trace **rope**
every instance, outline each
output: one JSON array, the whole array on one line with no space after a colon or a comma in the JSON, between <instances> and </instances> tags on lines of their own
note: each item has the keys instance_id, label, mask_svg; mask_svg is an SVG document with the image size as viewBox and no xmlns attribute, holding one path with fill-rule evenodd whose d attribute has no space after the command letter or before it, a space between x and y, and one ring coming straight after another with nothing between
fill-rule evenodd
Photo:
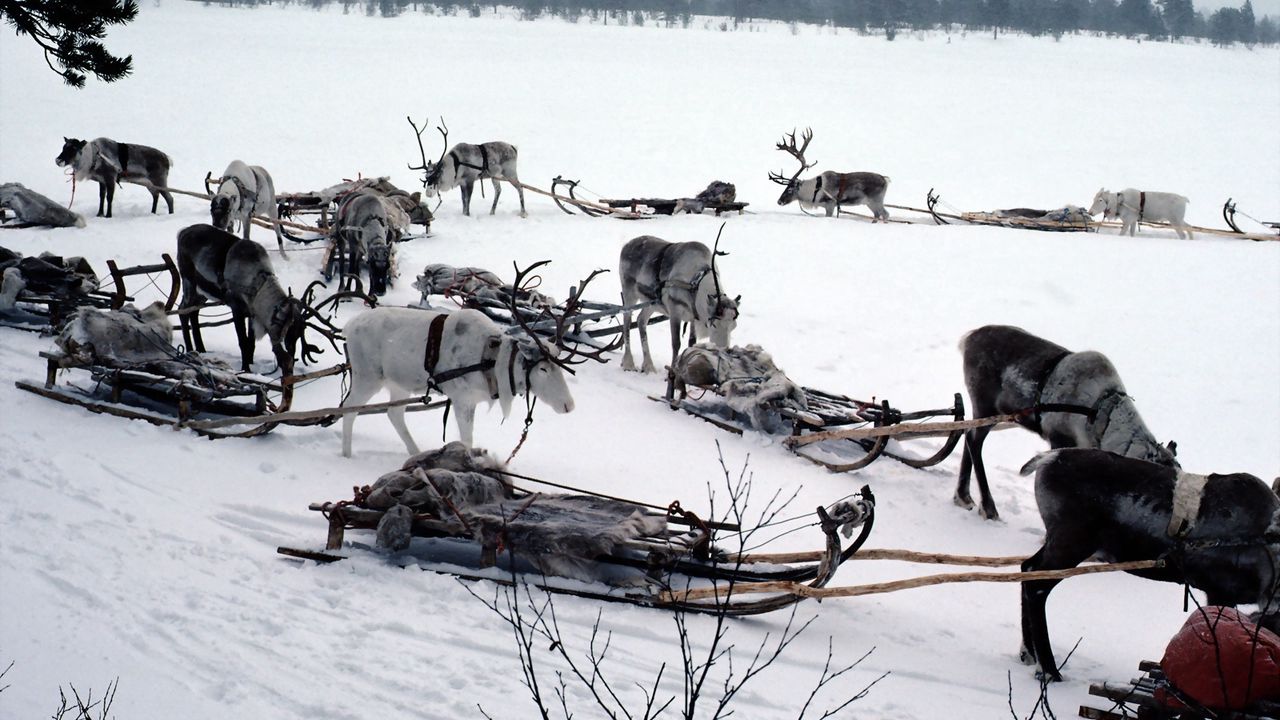
<instances>
[{"instance_id":1,"label":"rope","mask_svg":"<svg viewBox=\"0 0 1280 720\"><path fill-rule=\"evenodd\" d=\"M64 175L69 175L72 187L71 198L67 206L68 211L71 208L74 202L77 182L75 172L73 167L67 169Z\"/></svg>"}]
</instances>

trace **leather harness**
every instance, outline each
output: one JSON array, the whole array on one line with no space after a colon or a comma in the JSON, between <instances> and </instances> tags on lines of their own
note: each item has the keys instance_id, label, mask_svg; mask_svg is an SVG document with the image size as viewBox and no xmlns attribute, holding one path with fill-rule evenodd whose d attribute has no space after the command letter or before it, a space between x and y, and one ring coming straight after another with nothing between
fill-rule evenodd
<instances>
[{"instance_id":1,"label":"leather harness","mask_svg":"<svg viewBox=\"0 0 1280 720\"><path fill-rule=\"evenodd\" d=\"M499 390L497 380L492 371L496 365L496 356L502 342L501 338L492 338L485 347L480 361L470 365L437 372L435 369L440 355L444 326L449 316L442 314L433 318L429 327L424 358L424 369L431 378L431 385L438 390L442 384L474 372L483 372L492 399L499 398ZM509 387L514 395L516 393L515 376L515 367L518 351L513 347L508 364Z\"/></svg>"}]
</instances>

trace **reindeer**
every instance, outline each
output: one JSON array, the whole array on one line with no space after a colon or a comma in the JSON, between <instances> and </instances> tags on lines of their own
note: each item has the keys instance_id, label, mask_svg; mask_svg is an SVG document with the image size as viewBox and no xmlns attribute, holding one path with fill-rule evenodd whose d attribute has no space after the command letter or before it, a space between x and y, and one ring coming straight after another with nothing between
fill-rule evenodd
<instances>
[{"instance_id":1,"label":"reindeer","mask_svg":"<svg viewBox=\"0 0 1280 720\"><path fill-rule=\"evenodd\" d=\"M834 216L843 205L866 205L874 214L875 221L888 221L889 216L884 206L884 199L889 182L889 177L871 172L840 173L833 171L825 171L816 177L801 181L799 175L818 164L806 162L804 154L814 136L810 127L803 134L803 144L798 147L794 130L785 136L782 142L776 143L776 149L786 152L796 158L802 166L789 179L781 173L769 173L770 180L786 187L777 202L782 207L797 199L802 207L823 207L828 218Z\"/></svg>"},{"instance_id":2,"label":"reindeer","mask_svg":"<svg viewBox=\"0 0 1280 720\"><path fill-rule=\"evenodd\" d=\"M295 352L300 344L303 361L310 362L323 350L306 342L303 334L308 326L316 330L333 342L339 330L319 314L318 309L342 295L355 295L359 293L340 293L313 307L307 304L311 288L299 300L281 287L273 271L267 251L253 241L239 238L225 231L206 224L198 224L182 229L177 236L177 263L182 281L183 295L179 311L185 346L203 352L205 348L200 331L198 312L206 297L225 303L231 310L242 361L242 370L248 373L253 360L255 339L268 335L273 353L284 377L293 374Z\"/></svg>"},{"instance_id":3,"label":"reindeer","mask_svg":"<svg viewBox=\"0 0 1280 720\"><path fill-rule=\"evenodd\" d=\"M1121 235L1135 236L1139 222L1169 222L1174 228L1178 238L1193 238L1193 233L1184 220L1186 207L1189 201L1186 197L1172 193L1140 191L1132 188L1112 193L1103 188L1098 191L1088 212L1092 216L1103 212L1104 218L1119 217L1122 223Z\"/></svg>"},{"instance_id":4,"label":"reindeer","mask_svg":"<svg viewBox=\"0 0 1280 720\"><path fill-rule=\"evenodd\" d=\"M433 163L426 160L421 137L426 128L426 123L421 130L408 118L417 135L422 161L420 166L409 165L410 169L423 171L424 192L429 198L461 185L464 216L470 216L470 203L476 180L491 179L493 186L494 198L490 214L494 216L501 191L500 181L505 180L511 183L519 195L521 208L520 217L527 217L523 188L517 174L517 148L509 143L498 141L487 142L479 145L460 143L448 148L448 130L442 118L437 130L442 134L444 150L438 160Z\"/></svg>"},{"instance_id":5,"label":"reindeer","mask_svg":"<svg viewBox=\"0 0 1280 720\"><path fill-rule=\"evenodd\" d=\"M973 330L961 339L965 380L975 419L1001 414L1021 413L1017 423L1048 440L1052 448L1097 448L1175 468L1180 466L1175 458L1176 444L1161 445L1148 430L1112 363L1102 354L1094 351L1073 352L1015 327L992 325ZM956 505L973 508L969 487L971 470L976 473L981 499L981 516L996 520L998 513L990 493L982 457L982 446L992 426L967 430L955 494Z\"/></svg>"},{"instance_id":6,"label":"reindeer","mask_svg":"<svg viewBox=\"0 0 1280 720\"><path fill-rule=\"evenodd\" d=\"M1262 625L1280 631L1280 499L1265 482L1248 473L1199 475L1094 449L1062 449L1039 454L1020 470L1024 476L1036 472L1035 493L1046 531L1044 545L1021 565L1023 571L1069 569L1094 556L1113 562L1165 559L1166 567L1131 572L1149 579L1188 585L1206 591L1208 605L1259 604ZM1045 610L1047 597L1059 580L1022 582L1022 661L1037 664L1043 678L1061 681L1049 638Z\"/></svg>"},{"instance_id":7,"label":"reindeer","mask_svg":"<svg viewBox=\"0 0 1280 720\"><path fill-rule=\"evenodd\" d=\"M120 143L104 137L88 141L64 137L64 146L54 162L60 167L72 167L76 181L90 179L99 183L99 208L96 216L111 218L115 187L127 180L147 187L153 199L152 214L157 212L159 197L164 196L170 215L174 212L173 198L167 187L167 178L172 160L164 153L148 146Z\"/></svg>"},{"instance_id":8,"label":"reindeer","mask_svg":"<svg viewBox=\"0 0 1280 720\"><path fill-rule=\"evenodd\" d=\"M573 365L592 359L604 363L603 353L616 345L585 352L574 347L562 358L546 345L535 331L541 320L526 322L513 300L509 306L516 325L505 330L478 310L464 309L448 312L406 308L380 308L362 313L345 325L346 352L353 380L342 407L364 404L385 385L393 402L435 389L446 395L453 405L461 442L472 447L475 407L482 402L498 401L504 418L508 416L514 396L529 397L529 423L534 398L543 399L558 414L571 412L575 406L564 373L574 374ZM387 415L410 455L420 452L404 421L404 406L389 408ZM557 344L563 343L567 324L580 307L577 300L568 302L562 315L553 319L546 310L542 316L555 324L554 339ZM351 457L352 429L357 413L351 412L343 416L343 456ZM514 299L528 274L548 261L541 261L516 274L511 295ZM598 270L578 286L583 290Z\"/></svg>"},{"instance_id":9,"label":"reindeer","mask_svg":"<svg viewBox=\"0 0 1280 720\"><path fill-rule=\"evenodd\" d=\"M375 192L361 191L345 197L338 209L334 242L343 248L343 254L346 258L346 267L343 272L358 275L362 259L368 267L371 294L377 296L385 294L391 279L393 254L392 231L386 205L381 197Z\"/></svg>"},{"instance_id":10,"label":"reindeer","mask_svg":"<svg viewBox=\"0 0 1280 720\"><path fill-rule=\"evenodd\" d=\"M647 327L650 315L659 307L669 316L671 329L672 365L679 355L682 323L690 323L690 347L704 337L717 347L728 347L739 313L738 305L741 295L731 298L722 292L714 252L699 242L671 243L653 236L641 236L631 240L622 248L619 264L623 305L627 307L645 301L652 303L640 310L637 322L643 357L641 372L655 372L648 344ZM632 321L631 310L623 312L623 335L625 346L622 368L632 371L636 369L631 350L630 332Z\"/></svg>"},{"instance_id":11,"label":"reindeer","mask_svg":"<svg viewBox=\"0 0 1280 720\"><path fill-rule=\"evenodd\" d=\"M235 225L239 223L243 239L248 240L254 215L266 215L272 221L281 257L287 259L284 252L282 231L278 221L278 209L273 181L269 173L260 166L249 166L239 160L232 160L219 180L217 190L212 194L210 208L212 223L216 228L235 233ZM206 190L209 181L206 177Z\"/></svg>"}]
</instances>

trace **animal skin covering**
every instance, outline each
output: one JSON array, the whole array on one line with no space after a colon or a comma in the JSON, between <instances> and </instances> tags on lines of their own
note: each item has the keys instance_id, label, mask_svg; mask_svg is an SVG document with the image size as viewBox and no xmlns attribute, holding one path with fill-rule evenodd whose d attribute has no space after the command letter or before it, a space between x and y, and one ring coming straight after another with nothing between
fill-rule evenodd
<instances>
[{"instance_id":1,"label":"animal skin covering","mask_svg":"<svg viewBox=\"0 0 1280 720\"><path fill-rule=\"evenodd\" d=\"M1208 478L1202 475L1178 472L1173 495L1173 504L1168 532L1169 537L1180 537L1190 532L1198 517L1200 504Z\"/></svg>"},{"instance_id":2,"label":"animal skin covering","mask_svg":"<svg viewBox=\"0 0 1280 720\"><path fill-rule=\"evenodd\" d=\"M384 475L368 489L365 507L388 510L378 525L378 545L399 551L409 546L412 514L423 513L456 525L459 536L469 535L483 546L509 548L546 574L594 580L591 567L595 557L612 553L628 541L665 532L665 517L651 515L631 503L584 495L538 494L517 498L498 471L504 466L484 449L469 449L456 440L439 449L411 457L401 469Z\"/></svg>"}]
</instances>

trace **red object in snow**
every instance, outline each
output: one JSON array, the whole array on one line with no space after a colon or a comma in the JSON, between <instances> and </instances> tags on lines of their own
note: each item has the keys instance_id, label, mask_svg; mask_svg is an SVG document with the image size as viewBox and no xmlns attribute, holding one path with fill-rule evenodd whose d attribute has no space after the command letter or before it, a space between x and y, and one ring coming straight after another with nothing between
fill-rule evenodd
<instances>
[{"instance_id":1,"label":"red object in snow","mask_svg":"<svg viewBox=\"0 0 1280 720\"><path fill-rule=\"evenodd\" d=\"M1260 628L1233 608L1210 606L1195 611L1169 643L1161 661L1161 668L1170 683L1187 697L1208 708L1223 710L1243 710L1258 700L1280 700L1280 636L1264 628Z\"/></svg>"}]
</instances>

